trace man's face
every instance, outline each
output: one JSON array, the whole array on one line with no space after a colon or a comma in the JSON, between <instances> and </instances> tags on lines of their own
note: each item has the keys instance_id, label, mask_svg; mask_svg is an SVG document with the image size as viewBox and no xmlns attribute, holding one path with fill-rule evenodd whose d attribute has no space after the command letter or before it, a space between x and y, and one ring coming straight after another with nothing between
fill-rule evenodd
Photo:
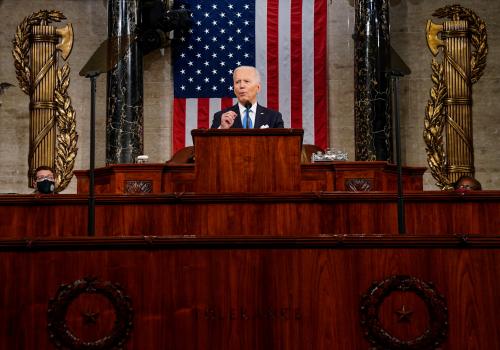
<instances>
[{"instance_id":1,"label":"man's face","mask_svg":"<svg viewBox=\"0 0 500 350\"><path fill-rule=\"evenodd\" d=\"M257 75L254 69L250 68L240 68L234 73L233 80L233 84L234 92L239 102L244 105L247 101L253 104L257 101L257 95L260 90L260 84L258 81Z\"/></svg>"},{"instance_id":2,"label":"man's face","mask_svg":"<svg viewBox=\"0 0 500 350\"><path fill-rule=\"evenodd\" d=\"M457 186L457 190L460 191L466 191L477 190L479 189L477 184L473 179L467 178L465 178L461 180Z\"/></svg>"}]
</instances>

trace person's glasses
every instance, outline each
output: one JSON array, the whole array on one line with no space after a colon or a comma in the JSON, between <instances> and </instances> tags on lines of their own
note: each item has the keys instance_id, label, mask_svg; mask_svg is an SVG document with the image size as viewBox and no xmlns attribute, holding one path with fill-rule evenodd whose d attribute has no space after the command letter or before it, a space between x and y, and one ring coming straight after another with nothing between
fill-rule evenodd
<instances>
[{"instance_id":1,"label":"person's glasses","mask_svg":"<svg viewBox=\"0 0 500 350\"><path fill-rule=\"evenodd\" d=\"M47 175L49 176L44 176L36 177L36 182L41 182L45 180L54 181L54 179L53 175Z\"/></svg>"}]
</instances>

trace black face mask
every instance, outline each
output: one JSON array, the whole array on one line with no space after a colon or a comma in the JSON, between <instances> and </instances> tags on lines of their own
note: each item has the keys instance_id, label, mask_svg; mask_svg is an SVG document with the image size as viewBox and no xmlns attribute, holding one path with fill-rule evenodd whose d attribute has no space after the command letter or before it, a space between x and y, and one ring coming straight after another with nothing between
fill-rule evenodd
<instances>
[{"instance_id":1,"label":"black face mask","mask_svg":"<svg viewBox=\"0 0 500 350\"><path fill-rule=\"evenodd\" d=\"M47 179L44 180L36 183L36 187L38 192L44 194L50 194L54 192L55 188L55 182Z\"/></svg>"}]
</instances>

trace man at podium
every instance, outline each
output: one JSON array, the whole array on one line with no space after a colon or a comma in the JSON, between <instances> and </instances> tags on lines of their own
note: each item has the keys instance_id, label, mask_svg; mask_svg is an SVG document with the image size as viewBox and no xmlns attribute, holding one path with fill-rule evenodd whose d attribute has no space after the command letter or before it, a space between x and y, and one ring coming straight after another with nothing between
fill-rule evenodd
<instances>
[{"instance_id":1,"label":"man at podium","mask_svg":"<svg viewBox=\"0 0 500 350\"><path fill-rule=\"evenodd\" d=\"M233 73L233 90L238 100L238 103L227 109L215 113L211 128L227 129L232 128L283 128L284 124L281 113L262 106L257 103L257 95L261 88L261 83L260 74L256 68L251 66L240 66L235 69Z\"/></svg>"}]
</instances>

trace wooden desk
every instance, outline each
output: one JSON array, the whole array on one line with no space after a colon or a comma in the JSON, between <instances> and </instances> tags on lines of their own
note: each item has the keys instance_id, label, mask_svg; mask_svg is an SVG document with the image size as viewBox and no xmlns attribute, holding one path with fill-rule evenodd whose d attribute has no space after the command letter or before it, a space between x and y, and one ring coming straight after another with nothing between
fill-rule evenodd
<instances>
[{"instance_id":1,"label":"wooden desk","mask_svg":"<svg viewBox=\"0 0 500 350\"><path fill-rule=\"evenodd\" d=\"M0 279L4 285L0 290L0 349L55 349L50 339L92 342L95 349L104 337L124 342L124 349L211 350L267 350L370 349L368 338L382 349L396 349L404 341L416 341L415 349L425 349L421 344L437 343L443 350L500 349L498 326L500 264L499 237L472 236L466 243L458 237L341 236L296 238L262 236L257 237L124 237L53 239L37 239L28 244L25 240L0 240ZM383 330L392 334L391 340L383 339Z\"/></svg>"},{"instance_id":2,"label":"wooden desk","mask_svg":"<svg viewBox=\"0 0 500 350\"><path fill-rule=\"evenodd\" d=\"M0 349L52 349L56 346L83 349L107 349L115 347L130 349L200 350L240 350L394 349L499 349L498 314L500 307L500 190L460 193L422 190L423 168L404 167L406 235L397 234L396 168L384 162L340 162L300 165L300 133L290 130L253 132L245 131L224 132L203 130L194 132L196 164L162 164L116 165L96 170L96 237L87 237L88 171L77 171L78 195L0 195L0 282Z\"/></svg>"},{"instance_id":3,"label":"wooden desk","mask_svg":"<svg viewBox=\"0 0 500 350\"><path fill-rule=\"evenodd\" d=\"M188 193L117 195L96 195L96 236L131 236L140 235L170 236L181 235L210 236L263 236L268 235L291 236L306 236L336 234L345 235L365 234L369 235L384 234L397 235L397 193L379 192L356 193L346 192L290 192L286 193L234 193L218 194ZM408 235L500 234L500 191L469 192L463 195L438 191L405 193L406 231ZM87 231L87 199L85 195L8 195L0 196L0 204L3 214L0 218L0 237L66 237L84 235Z\"/></svg>"},{"instance_id":4,"label":"wooden desk","mask_svg":"<svg viewBox=\"0 0 500 350\"><path fill-rule=\"evenodd\" d=\"M195 148L195 164L125 164L113 165L95 170L95 193L103 194L171 193L176 192L217 193L274 193L285 192L344 191L358 192L371 191L397 191L397 170L395 165L380 161L372 162L334 162L307 164L301 164L301 147L303 131L298 129L226 130L201 129L192 131ZM403 167L403 186L406 191L423 191L422 176L426 169L421 167ZM88 193L89 173L85 170L74 171L77 178L77 193L82 194Z\"/></svg>"}]
</instances>

